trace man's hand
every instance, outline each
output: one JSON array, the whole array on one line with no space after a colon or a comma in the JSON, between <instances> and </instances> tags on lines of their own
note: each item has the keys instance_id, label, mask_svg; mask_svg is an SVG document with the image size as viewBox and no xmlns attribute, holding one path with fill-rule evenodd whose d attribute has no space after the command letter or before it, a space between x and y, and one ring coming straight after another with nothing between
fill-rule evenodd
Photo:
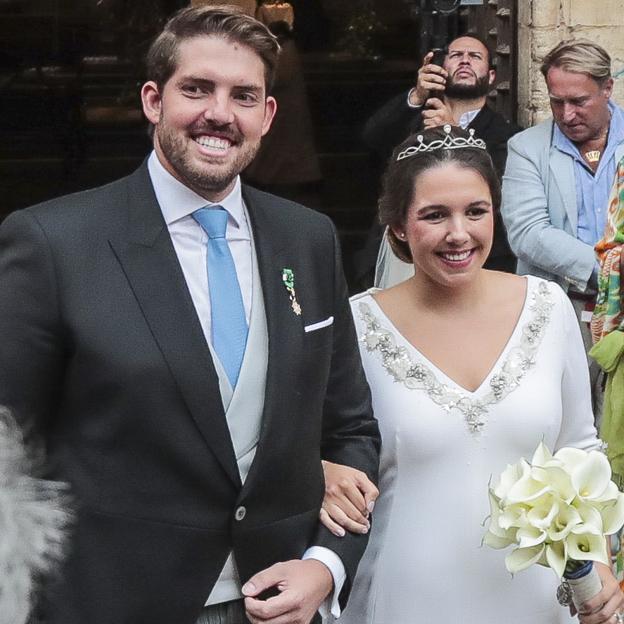
<instances>
[{"instance_id":1,"label":"man's hand","mask_svg":"<svg viewBox=\"0 0 624 624\"><path fill-rule=\"evenodd\" d=\"M247 616L252 624L309 624L319 607L333 589L333 578L328 568L318 560L308 559L306 560L294 560L278 563L254 575L242 588L245 599L245 605ZM261 601L255 597L270 588L276 588L280 594Z\"/></svg>"},{"instance_id":2,"label":"man's hand","mask_svg":"<svg viewBox=\"0 0 624 624\"><path fill-rule=\"evenodd\" d=\"M430 128L440 126L447 124L456 125L456 123L449 108L445 105L443 101L437 98L430 98L427 102L427 108L423 109L422 115L424 128Z\"/></svg>"},{"instance_id":3,"label":"man's hand","mask_svg":"<svg viewBox=\"0 0 624 624\"><path fill-rule=\"evenodd\" d=\"M410 103L414 106L423 106L429 97L433 94L442 96L446 85L447 71L443 68L430 62L433 57L433 52L429 52L424 58L422 67L418 70L416 85L410 96Z\"/></svg>"}]
</instances>

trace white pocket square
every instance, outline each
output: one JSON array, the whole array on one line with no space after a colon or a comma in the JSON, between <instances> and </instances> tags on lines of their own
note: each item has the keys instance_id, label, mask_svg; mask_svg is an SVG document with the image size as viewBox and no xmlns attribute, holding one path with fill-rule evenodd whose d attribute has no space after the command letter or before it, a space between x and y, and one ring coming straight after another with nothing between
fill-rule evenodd
<instances>
[{"instance_id":1,"label":"white pocket square","mask_svg":"<svg viewBox=\"0 0 624 624\"><path fill-rule=\"evenodd\" d=\"M331 325L332 325L335 317L331 316L326 319L322 321L305 326L304 330L306 333L315 331Z\"/></svg>"}]
</instances>

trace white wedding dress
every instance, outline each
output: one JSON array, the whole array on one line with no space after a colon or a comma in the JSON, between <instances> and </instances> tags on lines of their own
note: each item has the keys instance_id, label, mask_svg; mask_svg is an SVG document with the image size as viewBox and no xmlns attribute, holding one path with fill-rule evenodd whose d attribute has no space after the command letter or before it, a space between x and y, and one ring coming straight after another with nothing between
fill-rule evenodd
<instances>
[{"instance_id":1,"label":"white wedding dress","mask_svg":"<svg viewBox=\"0 0 624 624\"><path fill-rule=\"evenodd\" d=\"M475 393L462 388L424 357L396 329L368 292L354 297L352 303L365 371L372 390L374 410L382 433L380 495L374 510L370 542L355 578L349 602L338 624L551 624L574 621L555 599L558 580L550 569L534 566L512 577L504 568L505 552L481 546L485 520L489 512L488 485L508 465L523 456L529 459L542 438L549 447L573 446L587 449L598 445L591 408L586 358L574 312L565 294L557 285L529 276L526 301L516 328L492 370Z\"/></svg>"}]
</instances>

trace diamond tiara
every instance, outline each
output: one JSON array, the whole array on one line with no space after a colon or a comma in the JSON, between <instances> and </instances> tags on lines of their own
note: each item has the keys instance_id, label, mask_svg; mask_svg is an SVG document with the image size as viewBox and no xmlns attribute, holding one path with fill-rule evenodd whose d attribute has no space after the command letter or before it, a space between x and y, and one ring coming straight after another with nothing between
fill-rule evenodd
<instances>
[{"instance_id":1,"label":"diamond tiara","mask_svg":"<svg viewBox=\"0 0 624 624\"><path fill-rule=\"evenodd\" d=\"M469 129L469 137L451 137L450 133L452 128L448 123L443 127L445 134L444 138L439 139L435 139L428 143L423 142L424 137L421 133L416 137L418 142L417 144L409 147L399 153L396 159L397 162L404 159L412 156L418 153L435 151L441 149L458 149L468 147L487 150L485 142L481 139L474 137L474 129Z\"/></svg>"}]
</instances>

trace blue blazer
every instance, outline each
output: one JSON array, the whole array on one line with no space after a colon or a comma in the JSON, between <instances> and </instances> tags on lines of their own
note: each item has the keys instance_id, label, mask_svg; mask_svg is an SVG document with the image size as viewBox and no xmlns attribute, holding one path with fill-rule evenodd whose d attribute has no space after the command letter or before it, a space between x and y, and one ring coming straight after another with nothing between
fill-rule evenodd
<instances>
[{"instance_id":1,"label":"blue blazer","mask_svg":"<svg viewBox=\"0 0 624 624\"><path fill-rule=\"evenodd\" d=\"M566 291L570 285L584 292L596 262L593 247L576 238L578 215L575 174L573 158L552 146L554 123L551 118L541 123L515 135L508 141L508 154L502 189L502 214L511 248L518 258L517 273L534 275L558 282ZM621 137L615 156L617 163L624 155L624 137Z\"/></svg>"}]
</instances>

